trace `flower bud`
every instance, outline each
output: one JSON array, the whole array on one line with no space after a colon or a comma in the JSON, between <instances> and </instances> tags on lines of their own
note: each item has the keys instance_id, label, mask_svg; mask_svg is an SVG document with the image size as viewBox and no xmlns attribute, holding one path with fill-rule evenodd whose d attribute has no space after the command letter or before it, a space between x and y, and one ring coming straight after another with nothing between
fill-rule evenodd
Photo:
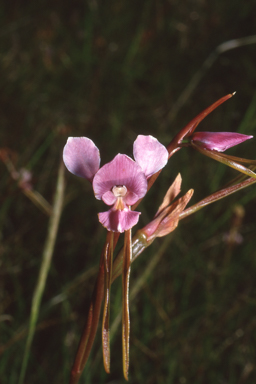
<instances>
[{"instance_id":1,"label":"flower bud","mask_svg":"<svg viewBox=\"0 0 256 384\"><path fill-rule=\"evenodd\" d=\"M247 140L252 138L253 136L246 135L238 133L230 132L194 132L189 138L192 143L198 144L204 148L210 150L214 150L219 152L223 152L229 148L239 144Z\"/></svg>"}]
</instances>

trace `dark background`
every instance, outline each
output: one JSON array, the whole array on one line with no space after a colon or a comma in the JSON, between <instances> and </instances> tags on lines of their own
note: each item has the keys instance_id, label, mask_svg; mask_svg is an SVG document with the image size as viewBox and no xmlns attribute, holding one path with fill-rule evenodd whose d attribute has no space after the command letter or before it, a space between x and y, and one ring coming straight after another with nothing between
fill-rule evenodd
<instances>
[{"instance_id":1,"label":"dark background","mask_svg":"<svg viewBox=\"0 0 256 384\"><path fill-rule=\"evenodd\" d=\"M234 131L254 135L256 126L256 44L246 45L219 53L216 49L221 43L255 34L256 3L252 0L245 2L231 0L210 2L205 0L166 1L162 0L56 1L3 1L0 6L0 138L1 160L0 207L0 249L1 341L0 384L16 384L20 371L33 292L36 284L49 222L49 217L35 206L25 195L6 167L6 154L17 170L25 168L33 174L33 188L52 204L56 179L63 148L68 136L88 136L100 148L103 165L119 152L132 155L132 144L138 134L151 134L166 146L175 134L202 110L224 95L236 91L236 95L211 114L200 126L200 130L219 131ZM142 276L142 287L131 303L130 383L232 384L254 383L256 379L255 362L256 328L255 187L253 186L208 207L181 222L170 241L160 239L144 252L132 266L131 290ZM71 366L85 319L96 275L99 257L106 233L97 220L97 214L104 205L95 199L89 183L66 172L65 203L52 262L44 294L26 377L25 383L67 383ZM183 194L192 187L195 191L192 204L220 188L236 176L236 172L189 149L183 149L173 156L161 176L140 207L142 213L138 228L151 220L174 177L180 172L183 179ZM81 383L123 383L121 352L121 325L111 344L111 375L105 374L100 353L101 341L98 335ZM113 284L111 303L111 324L121 308L121 279ZM255 158L255 139L227 152L236 156ZM144 279L143 274L149 262L161 250L162 256L150 276ZM226 239L238 219L239 242L230 244ZM208 66L203 64L209 56L212 60Z\"/></svg>"}]
</instances>

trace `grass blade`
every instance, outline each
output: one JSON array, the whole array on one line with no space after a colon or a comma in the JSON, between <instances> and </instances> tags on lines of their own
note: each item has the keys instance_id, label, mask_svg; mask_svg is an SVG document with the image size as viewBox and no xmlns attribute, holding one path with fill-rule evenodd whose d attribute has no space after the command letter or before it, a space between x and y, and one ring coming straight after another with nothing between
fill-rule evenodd
<instances>
[{"instance_id":1,"label":"grass blade","mask_svg":"<svg viewBox=\"0 0 256 384\"><path fill-rule=\"evenodd\" d=\"M23 357L21 370L19 379L18 384L23 384L25 376L31 347L34 335L40 307L42 296L44 291L45 285L49 270L56 240L62 209L63 204L64 190L64 165L62 159L59 167L56 191L53 205L53 209L52 214L50 218L48 232L42 257L42 260L36 287L34 291L31 308L28 333Z\"/></svg>"}]
</instances>

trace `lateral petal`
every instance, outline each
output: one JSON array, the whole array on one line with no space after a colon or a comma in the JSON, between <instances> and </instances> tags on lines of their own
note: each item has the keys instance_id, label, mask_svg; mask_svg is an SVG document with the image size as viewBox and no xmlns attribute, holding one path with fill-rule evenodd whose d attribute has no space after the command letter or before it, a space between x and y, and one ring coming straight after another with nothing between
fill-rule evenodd
<instances>
[{"instance_id":1,"label":"lateral petal","mask_svg":"<svg viewBox=\"0 0 256 384\"><path fill-rule=\"evenodd\" d=\"M139 135L135 141L133 145L133 152L135 161L140 165L144 172L146 177L148 178L161 169L167 164L168 158L168 152L165 146L160 143L157 139L150 135L149 136Z\"/></svg>"},{"instance_id":2,"label":"lateral petal","mask_svg":"<svg viewBox=\"0 0 256 384\"><path fill-rule=\"evenodd\" d=\"M98 171L100 163L100 155L99 150L93 142L92 140L86 137L69 137L63 151L63 160L68 170L72 173L80 177L82 177L92 182L92 180L96 172Z\"/></svg>"},{"instance_id":3,"label":"lateral petal","mask_svg":"<svg viewBox=\"0 0 256 384\"><path fill-rule=\"evenodd\" d=\"M111 191L109 191L105 192L102 196L102 200L103 200L105 204L109 205L110 206L115 204L113 203L115 203L117 199Z\"/></svg>"}]
</instances>

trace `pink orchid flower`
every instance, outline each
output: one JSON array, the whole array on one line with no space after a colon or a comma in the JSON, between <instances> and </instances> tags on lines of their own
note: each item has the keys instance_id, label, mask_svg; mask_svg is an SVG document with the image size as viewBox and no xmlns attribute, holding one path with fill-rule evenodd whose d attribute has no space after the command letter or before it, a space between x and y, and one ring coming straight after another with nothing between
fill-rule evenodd
<instances>
[{"instance_id":1,"label":"pink orchid flower","mask_svg":"<svg viewBox=\"0 0 256 384\"><path fill-rule=\"evenodd\" d=\"M136 225L139 219L140 212L131 211L130 206L134 204L146 194L147 190L147 179L165 166L168 160L168 151L156 138L149 136L139 135L133 145L133 152L135 161L126 155L122 154L116 155L114 159L100 168L100 153L93 141L85 137L69 137L63 152L63 159L67 168L71 173L89 180L92 184L96 199L103 200L106 205L113 206L109 211L99 213L99 220L104 227L113 232L123 232L131 228Z\"/></svg>"},{"instance_id":2,"label":"pink orchid flower","mask_svg":"<svg viewBox=\"0 0 256 384\"><path fill-rule=\"evenodd\" d=\"M252 138L253 136L246 135L238 133L230 132L195 132L188 138L193 142L198 143L204 148L210 150L214 150L219 152L223 152L228 149L245 141Z\"/></svg>"}]
</instances>

